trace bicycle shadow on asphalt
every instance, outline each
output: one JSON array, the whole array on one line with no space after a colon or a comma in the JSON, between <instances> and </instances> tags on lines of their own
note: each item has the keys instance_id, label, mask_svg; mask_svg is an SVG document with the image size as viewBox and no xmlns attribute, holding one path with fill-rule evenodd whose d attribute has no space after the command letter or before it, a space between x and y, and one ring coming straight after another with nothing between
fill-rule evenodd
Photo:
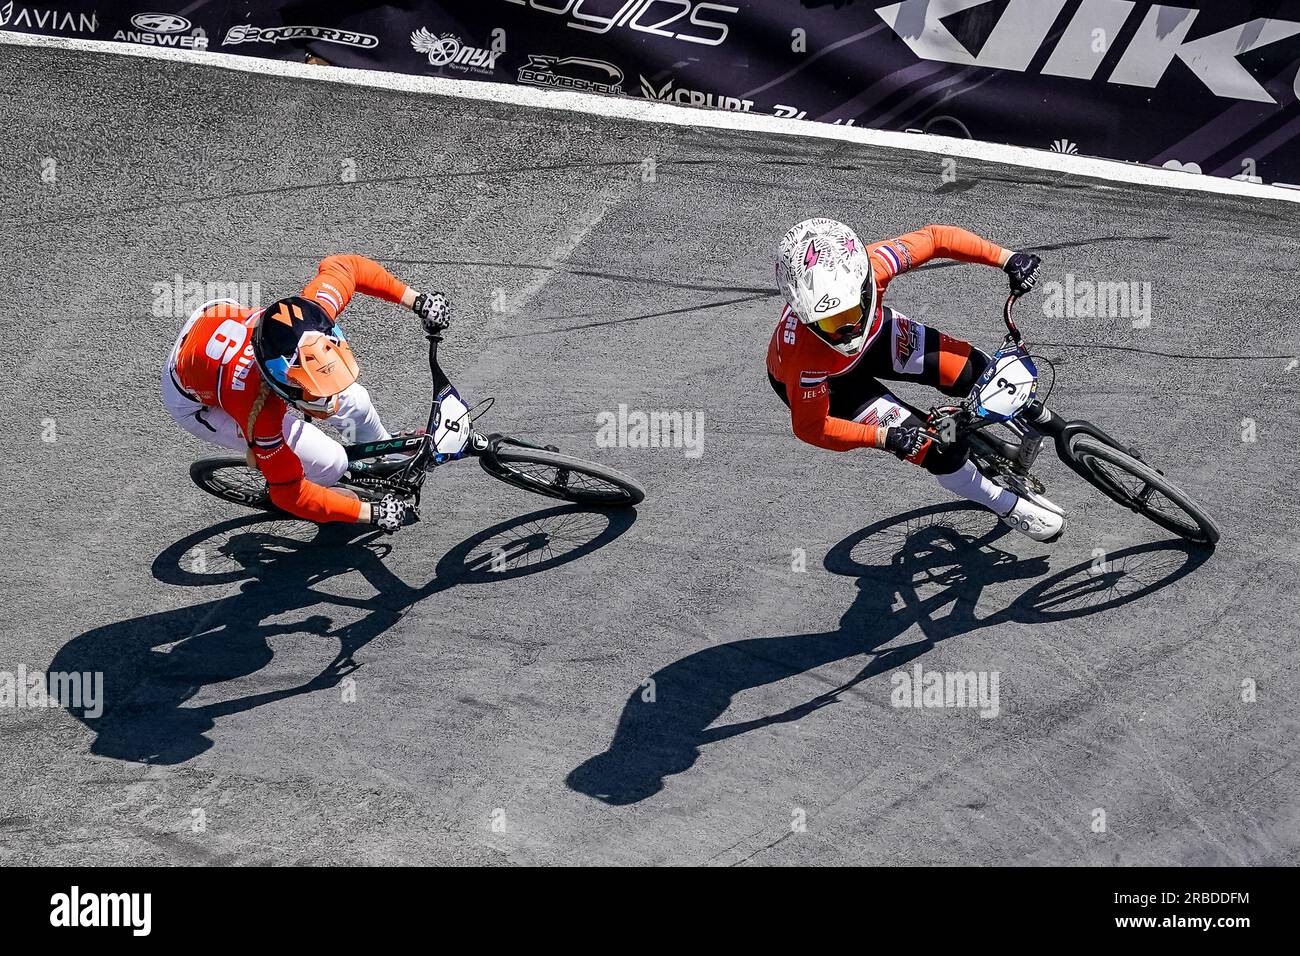
<instances>
[{"instance_id":1,"label":"bicycle shadow on asphalt","mask_svg":"<svg viewBox=\"0 0 1300 956\"><path fill-rule=\"evenodd\" d=\"M151 572L159 582L190 587L240 583L237 593L185 607L139 616L89 630L63 645L49 666L49 672L99 672L104 675L103 712L91 717L82 706L64 708L95 733L91 753L141 763L180 764L210 749L217 719L290 698L332 688L360 666L353 656L399 621L416 603L459 584L484 583L541 572L586 556L620 536L635 521L635 509L608 512L563 505L508 519L468 537L440 558L431 581L411 587L383 563L392 548L374 528L337 524L319 526L256 514L225 521L176 541L156 558ZM337 639L340 651L318 674L300 684L198 706L185 705L206 687L257 673L274 659L273 636L308 633ZM368 598L348 597L321 588L332 579L360 573L375 593ZM361 618L336 628L328 614L316 613L282 623L284 616L321 607L360 610Z\"/></svg>"},{"instance_id":2,"label":"bicycle shadow on asphalt","mask_svg":"<svg viewBox=\"0 0 1300 956\"><path fill-rule=\"evenodd\" d=\"M976 506L943 503L870 525L837 543L824 560L828 571L856 578L857 594L834 631L751 638L710 646L671 663L651 676L655 694L647 703L639 686L627 700L608 748L571 771L565 781L571 789L612 805L635 804L663 790L666 778L689 770L705 746L767 726L801 720L874 677L903 668L944 640L1008 622L1033 624L1094 614L1138 600L1185 577L1207 560L1211 552L1177 539L1125 548L1102 560L1082 562L1050 576L1047 555L1022 559L997 546L1009 530ZM738 694L864 654L867 664L847 682L777 713L737 723L717 724ZM1038 580L1007 607L981 618L976 613L982 592L993 585ZM916 627L922 636L901 646L886 646Z\"/></svg>"}]
</instances>

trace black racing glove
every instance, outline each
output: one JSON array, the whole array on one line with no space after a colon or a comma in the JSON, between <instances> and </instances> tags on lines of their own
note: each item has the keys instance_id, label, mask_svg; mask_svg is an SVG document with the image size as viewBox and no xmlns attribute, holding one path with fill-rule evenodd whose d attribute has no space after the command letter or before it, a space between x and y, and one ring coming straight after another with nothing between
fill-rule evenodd
<instances>
[{"instance_id":1,"label":"black racing glove","mask_svg":"<svg viewBox=\"0 0 1300 956\"><path fill-rule=\"evenodd\" d=\"M1038 271L1042 260L1038 255L1023 253L1014 253L1003 268L1010 277L1011 294L1018 298L1032 290L1036 284Z\"/></svg>"},{"instance_id":2,"label":"black racing glove","mask_svg":"<svg viewBox=\"0 0 1300 956\"><path fill-rule=\"evenodd\" d=\"M412 501L391 493L386 495L380 501L371 503L371 523L387 533L392 533L396 531L404 524L409 523L408 516L412 517Z\"/></svg>"},{"instance_id":3,"label":"black racing glove","mask_svg":"<svg viewBox=\"0 0 1300 956\"><path fill-rule=\"evenodd\" d=\"M918 453L930 437L924 428L914 426L910 427L891 426L886 429L884 448L890 452L902 458L908 458Z\"/></svg>"},{"instance_id":4,"label":"black racing glove","mask_svg":"<svg viewBox=\"0 0 1300 956\"><path fill-rule=\"evenodd\" d=\"M450 326L451 310L451 305L442 293L425 294L421 293L417 297L412 306L412 310L421 320L426 333L433 334L440 332Z\"/></svg>"}]
</instances>

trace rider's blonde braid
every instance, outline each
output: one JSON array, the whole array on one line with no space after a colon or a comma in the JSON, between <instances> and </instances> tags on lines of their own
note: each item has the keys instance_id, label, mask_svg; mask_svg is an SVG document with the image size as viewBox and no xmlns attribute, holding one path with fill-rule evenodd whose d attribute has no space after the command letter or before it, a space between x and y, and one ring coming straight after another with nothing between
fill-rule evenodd
<instances>
[{"instance_id":1,"label":"rider's blonde braid","mask_svg":"<svg viewBox=\"0 0 1300 956\"><path fill-rule=\"evenodd\" d=\"M254 424L271 393L264 379L260 384L258 394L251 407L245 430L246 441L251 449L254 445L253 432Z\"/></svg>"},{"instance_id":2,"label":"rider's blonde braid","mask_svg":"<svg viewBox=\"0 0 1300 956\"><path fill-rule=\"evenodd\" d=\"M260 376L259 391L251 407L246 424L245 432L246 442L251 450L254 445L254 438L253 433L254 425L264 406L270 394L270 389L265 378L265 371ZM264 311L258 314L251 329L252 335L256 336L263 319Z\"/></svg>"}]
</instances>

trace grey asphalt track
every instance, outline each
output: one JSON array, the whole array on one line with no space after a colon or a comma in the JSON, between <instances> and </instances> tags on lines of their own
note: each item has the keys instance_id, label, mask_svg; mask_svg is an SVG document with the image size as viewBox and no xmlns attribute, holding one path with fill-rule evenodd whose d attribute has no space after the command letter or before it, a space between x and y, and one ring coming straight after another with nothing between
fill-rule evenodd
<instances>
[{"instance_id":1,"label":"grey asphalt track","mask_svg":"<svg viewBox=\"0 0 1300 956\"><path fill-rule=\"evenodd\" d=\"M892 864L1272 864L1297 862L1297 385L1300 230L1293 205L1124 186L963 160L947 183L938 157L821 141L659 126L94 54L0 47L0 257L4 524L1 670L104 672L105 712L91 721L63 709L0 707L0 863ZM1151 283L1152 325L1136 330L1129 316L1048 318L1031 299L1022 326L1059 368L1052 405L1136 441L1218 517L1224 541L1208 558L1108 502L1050 461L1043 473L1071 521L1059 544L1038 546L949 501L929 477L877 453L834 454L799 445L764 377L764 350L778 314L769 252L788 224L814 213L843 218L874 238L946 221L1045 256L1046 278ZM498 484L464 461L430 476L425 521L389 539L249 516L196 490L186 468L206 450L174 426L158 402L159 369L183 318L167 305L175 281L256 283L263 302L298 290L326 254L367 253L419 288L444 288L460 308L443 360L467 399L498 398L485 424L605 462L639 477L649 496L633 517L588 515ZM359 296L345 316L369 388L394 427L421 423L429 402L421 335L401 310ZM989 348L998 342L1003 275L954 265L903 277L890 293L897 309ZM892 674L924 670L998 672L1000 714L891 706ZM597 447L597 415L619 408L703 414L703 451Z\"/></svg>"}]
</instances>

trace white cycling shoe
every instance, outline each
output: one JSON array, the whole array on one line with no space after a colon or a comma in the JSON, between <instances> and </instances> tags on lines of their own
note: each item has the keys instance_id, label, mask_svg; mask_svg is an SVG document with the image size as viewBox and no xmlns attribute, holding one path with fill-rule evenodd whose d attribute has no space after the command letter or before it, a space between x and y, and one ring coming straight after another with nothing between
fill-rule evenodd
<instances>
[{"instance_id":1,"label":"white cycling shoe","mask_svg":"<svg viewBox=\"0 0 1300 956\"><path fill-rule=\"evenodd\" d=\"M1065 522L1063 515L1037 504L1025 497L1020 497L1009 513L1000 517L1003 522L1015 530L1037 541L1048 543L1056 540L1061 536Z\"/></svg>"}]
</instances>

